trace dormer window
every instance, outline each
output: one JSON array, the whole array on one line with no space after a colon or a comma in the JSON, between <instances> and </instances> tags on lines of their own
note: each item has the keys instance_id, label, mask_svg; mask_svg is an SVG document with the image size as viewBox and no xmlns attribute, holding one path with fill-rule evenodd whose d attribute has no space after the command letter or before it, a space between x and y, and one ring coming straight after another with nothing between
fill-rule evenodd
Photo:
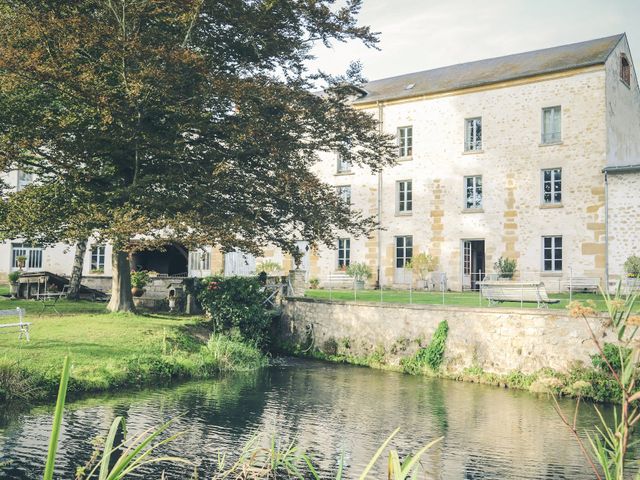
<instances>
[{"instance_id":1,"label":"dormer window","mask_svg":"<svg viewBox=\"0 0 640 480\"><path fill-rule=\"evenodd\" d=\"M625 54L621 54L620 61L620 79L628 86L630 86L630 77L631 75L630 64Z\"/></svg>"}]
</instances>

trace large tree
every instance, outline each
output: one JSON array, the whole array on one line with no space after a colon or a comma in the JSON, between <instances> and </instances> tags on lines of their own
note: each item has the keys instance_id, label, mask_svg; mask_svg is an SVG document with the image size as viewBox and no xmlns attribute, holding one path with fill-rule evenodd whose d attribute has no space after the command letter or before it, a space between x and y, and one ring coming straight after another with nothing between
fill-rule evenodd
<instances>
[{"instance_id":1,"label":"large tree","mask_svg":"<svg viewBox=\"0 0 640 480\"><path fill-rule=\"evenodd\" d=\"M349 107L354 85L363 81L354 67L339 79L308 70L311 48L318 42L359 40L372 47L378 39L368 28L356 25L361 0L349 0L340 8L331 0L106 0L59 1L5 0L0 11L0 171L26 167L38 175L39 186L57 185L70 198L68 215L79 214L79 220L70 223L90 225L95 234L114 243L114 277L110 310L132 310L127 251L174 241L190 246L210 244L255 252L270 243L294 252L296 240L304 239L314 243L331 243L338 229L357 235L368 235L376 222L343 205L332 189L312 172L320 151L338 151L346 158L375 171L392 162L393 146L388 137L379 133L374 117ZM7 217L30 209L30 215L50 215L46 210L34 212L29 202L11 202L11 194L2 209ZM96 207L97 215L89 219L82 215Z\"/></svg>"}]
</instances>

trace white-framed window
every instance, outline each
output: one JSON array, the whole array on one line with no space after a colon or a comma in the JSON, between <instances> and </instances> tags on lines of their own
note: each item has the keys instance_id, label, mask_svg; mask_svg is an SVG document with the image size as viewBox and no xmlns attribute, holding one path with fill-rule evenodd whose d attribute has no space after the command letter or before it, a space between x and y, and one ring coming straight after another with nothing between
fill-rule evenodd
<instances>
[{"instance_id":1,"label":"white-framed window","mask_svg":"<svg viewBox=\"0 0 640 480\"><path fill-rule=\"evenodd\" d=\"M475 151L482 150L482 132L481 117L474 118L470 118L465 120L465 146L464 144L465 151Z\"/></svg>"},{"instance_id":2,"label":"white-framed window","mask_svg":"<svg viewBox=\"0 0 640 480\"><path fill-rule=\"evenodd\" d=\"M620 80L628 86L630 86L631 70L629 61L625 54L620 54Z\"/></svg>"},{"instance_id":3,"label":"white-framed window","mask_svg":"<svg viewBox=\"0 0 640 480\"><path fill-rule=\"evenodd\" d=\"M398 156L402 158L412 156L412 128L413 127L409 126L404 127L398 127Z\"/></svg>"},{"instance_id":4,"label":"white-framed window","mask_svg":"<svg viewBox=\"0 0 640 480\"><path fill-rule=\"evenodd\" d=\"M412 210L412 180L404 180L396 182L396 207L398 213L410 213Z\"/></svg>"},{"instance_id":5,"label":"white-framed window","mask_svg":"<svg viewBox=\"0 0 640 480\"><path fill-rule=\"evenodd\" d=\"M351 203L351 186L337 186L336 189L336 193L337 195L345 204L350 205Z\"/></svg>"},{"instance_id":6,"label":"white-framed window","mask_svg":"<svg viewBox=\"0 0 640 480\"><path fill-rule=\"evenodd\" d=\"M396 268L405 268L406 264L410 261L412 257L413 247L413 243L412 236L395 236L396 244Z\"/></svg>"},{"instance_id":7,"label":"white-framed window","mask_svg":"<svg viewBox=\"0 0 640 480\"><path fill-rule=\"evenodd\" d=\"M91 252L91 271L99 271L104 272L105 264L105 259L106 245L93 245Z\"/></svg>"},{"instance_id":8,"label":"white-framed window","mask_svg":"<svg viewBox=\"0 0 640 480\"><path fill-rule=\"evenodd\" d=\"M562 204L562 183L561 168L556 169L546 169L542 170L542 204Z\"/></svg>"},{"instance_id":9,"label":"white-framed window","mask_svg":"<svg viewBox=\"0 0 640 480\"><path fill-rule=\"evenodd\" d=\"M556 143L561 141L561 106L555 106L542 109L542 135L541 142L544 144Z\"/></svg>"},{"instance_id":10,"label":"white-framed window","mask_svg":"<svg viewBox=\"0 0 640 480\"><path fill-rule=\"evenodd\" d=\"M189 251L189 271L210 271L210 256L209 252L204 251L201 250Z\"/></svg>"},{"instance_id":11,"label":"white-framed window","mask_svg":"<svg viewBox=\"0 0 640 480\"><path fill-rule=\"evenodd\" d=\"M342 155L338 154L337 161L337 173L350 173L352 168L352 164L351 161L343 157Z\"/></svg>"},{"instance_id":12,"label":"white-framed window","mask_svg":"<svg viewBox=\"0 0 640 480\"><path fill-rule=\"evenodd\" d=\"M548 272L562 272L562 261L563 257L562 252L562 236L542 236L543 256L543 271Z\"/></svg>"},{"instance_id":13,"label":"white-framed window","mask_svg":"<svg viewBox=\"0 0 640 480\"><path fill-rule=\"evenodd\" d=\"M482 176L468 176L464 177L465 197L465 209L482 209Z\"/></svg>"},{"instance_id":14,"label":"white-framed window","mask_svg":"<svg viewBox=\"0 0 640 480\"><path fill-rule=\"evenodd\" d=\"M347 268L350 264L350 238L339 238L338 241L338 268Z\"/></svg>"},{"instance_id":15,"label":"white-framed window","mask_svg":"<svg viewBox=\"0 0 640 480\"><path fill-rule=\"evenodd\" d=\"M43 248L39 246L33 246L27 243L14 243L12 246L12 260L11 264L13 269L18 269L21 267L20 262L20 257L26 257L23 268L28 269L37 270L42 269L43 259Z\"/></svg>"},{"instance_id":16,"label":"white-framed window","mask_svg":"<svg viewBox=\"0 0 640 480\"><path fill-rule=\"evenodd\" d=\"M18 177L17 190L19 191L26 187L28 185L33 182L34 178L34 177L33 173L26 172L22 170L18 170Z\"/></svg>"}]
</instances>

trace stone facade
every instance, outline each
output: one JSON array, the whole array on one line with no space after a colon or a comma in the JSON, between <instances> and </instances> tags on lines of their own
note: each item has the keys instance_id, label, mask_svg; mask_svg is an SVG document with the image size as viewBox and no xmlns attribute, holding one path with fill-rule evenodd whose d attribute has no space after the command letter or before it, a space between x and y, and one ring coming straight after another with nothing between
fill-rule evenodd
<instances>
[{"instance_id":1,"label":"stone facade","mask_svg":"<svg viewBox=\"0 0 640 480\"><path fill-rule=\"evenodd\" d=\"M328 185L350 187L352 208L379 219L382 228L367 238L350 238L350 262L367 262L373 273L369 286L404 287L414 279L396 265L396 238L400 236L411 236L414 254L429 253L437 259L439 272L446 274L448 289L460 290L471 286L469 270L476 280L492 270L497 258L508 257L518 261L517 281L544 281L548 291L563 290L570 276L599 278L604 286L609 271L614 281L621 273L625 258L638 251L637 213L640 208L636 176L617 176L609 181L610 204L608 210L603 169L640 163L640 92L632 63L630 84L620 81L622 54L631 62L631 54L624 35L602 64L571 67L559 72L537 74L491 84L410 97L407 93L373 103L361 99L353 105L378 119L383 131L396 136L400 127L412 127L412 153L378 175L354 165L349 172L337 172L338 160L335 154L322 153L315 172ZM294 267L292 257L274 248L266 248L262 258L252 259L248 269L235 259L239 272L227 268L233 260L212 248L210 271L190 273L202 275L210 273L246 274L264 259L281 264L281 275ZM306 280L317 278L324 287L338 269L337 245L306 250L301 266L306 272ZM43 269L70 274L73 248L58 246L45 251ZM547 169L562 169L561 203L543 203L543 172ZM542 109L560 106L560 139L551 143L542 143ZM562 268L546 271L543 260L543 237L562 237ZM482 124L482 149L465 152L465 120L480 117ZM482 179L481 208L465 208L465 177L477 177ZM397 211L399 181L412 181L412 212ZM11 270L11 245L0 243L0 276ZM110 274L110 251L105 262L105 277ZM14 171L9 178L10 185L19 182Z\"/></svg>"},{"instance_id":2,"label":"stone facade","mask_svg":"<svg viewBox=\"0 0 640 480\"><path fill-rule=\"evenodd\" d=\"M490 373L505 374L515 371L532 373L546 367L559 371L565 371L579 362L590 366L590 355L598 353L584 320L570 317L566 312L529 309L444 307L428 305L403 305L344 302L331 302L297 298L287 300L284 305L282 325L283 336L302 342L306 346L308 342L308 325L312 325L314 345L321 350L330 344L337 344L338 353L356 356L365 356L377 352L384 355L387 362L398 365L401 358L414 354L421 344L426 347L440 321L447 320L449 328L445 352L445 368L450 372L458 372L469 367L479 367ZM604 318L592 318L590 324L599 339L612 342L616 335L610 328L602 326Z\"/></svg>"}]
</instances>

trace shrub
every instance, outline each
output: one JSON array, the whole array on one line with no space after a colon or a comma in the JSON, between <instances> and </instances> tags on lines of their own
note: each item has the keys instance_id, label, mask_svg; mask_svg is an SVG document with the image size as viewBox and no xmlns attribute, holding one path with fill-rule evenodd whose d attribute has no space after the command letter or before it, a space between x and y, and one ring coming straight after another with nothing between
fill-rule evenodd
<instances>
[{"instance_id":1,"label":"shrub","mask_svg":"<svg viewBox=\"0 0 640 480\"><path fill-rule=\"evenodd\" d=\"M517 266L517 261L514 259L500 257L497 262L494 263L494 268L496 272L500 274L500 277L505 278L512 278L516 270Z\"/></svg>"},{"instance_id":2,"label":"shrub","mask_svg":"<svg viewBox=\"0 0 640 480\"><path fill-rule=\"evenodd\" d=\"M254 346L234 340L222 335L213 334L210 338L207 344L202 350L204 368L207 370L222 371L250 371L267 365L266 357Z\"/></svg>"},{"instance_id":3,"label":"shrub","mask_svg":"<svg viewBox=\"0 0 640 480\"><path fill-rule=\"evenodd\" d=\"M278 272L282 271L282 266L276 262L274 261L269 260L265 260L257 266L256 271L259 272L264 272L268 274L271 273Z\"/></svg>"},{"instance_id":4,"label":"shrub","mask_svg":"<svg viewBox=\"0 0 640 480\"><path fill-rule=\"evenodd\" d=\"M338 351L338 344L336 340L332 337L331 337L324 342L322 348L323 353L327 354L328 355L333 356L337 355Z\"/></svg>"},{"instance_id":5,"label":"shrub","mask_svg":"<svg viewBox=\"0 0 640 480\"><path fill-rule=\"evenodd\" d=\"M624 264L624 270L629 277L640 278L640 257L635 255L631 255L633 256L628 257Z\"/></svg>"},{"instance_id":6,"label":"shrub","mask_svg":"<svg viewBox=\"0 0 640 480\"><path fill-rule=\"evenodd\" d=\"M632 350L628 348L609 343L604 343L602 349L605 356L606 360L598 353L591 356L592 365L596 368L610 375L610 371L606 362L607 361L616 372L619 373L621 369L621 355L626 358Z\"/></svg>"},{"instance_id":7,"label":"shrub","mask_svg":"<svg viewBox=\"0 0 640 480\"><path fill-rule=\"evenodd\" d=\"M150 281L150 277L147 271L142 270L140 271L131 271L131 283L132 287L137 288L144 288Z\"/></svg>"},{"instance_id":8,"label":"shrub","mask_svg":"<svg viewBox=\"0 0 640 480\"><path fill-rule=\"evenodd\" d=\"M261 289L261 285L256 277L211 277L203 280L206 285L204 289L200 290L198 297L202 306L208 314L213 323L214 333L227 333L232 336L253 343L262 348L268 345L270 338L270 330L272 322L272 315L264 304L265 297Z\"/></svg>"},{"instance_id":9,"label":"shrub","mask_svg":"<svg viewBox=\"0 0 640 480\"><path fill-rule=\"evenodd\" d=\"M412 258L407 264L406 267L412 270L412 272L416 274L420 280L426 280L427 274L436 270L437 264L437 260L431 254L420 253Z\"/></svg>"},{"instance_id":10,"label":"shrub","mask_svg":"<svg viewBox=\"0 0 640 480\"><path fill-rule=\"evenodd\" d=\"M419 349L414 356L407 359L403 359L402 363L404 371L414 374L419 373L426 367L434 371L439 369L444 359L446 341L448 334L448 323L444 319L438 326L428 346L424 348Z\"/></svg>"},{"instance_id":11,"label":"shrub","mask_svg":"<svg viewBox=\"0 0 640 480\"><path fill-rule=\"evenodd\" d=\"M347 267L346 271L347 275L351 276L357 281L363 281L371 277L372 275L369 265L363 262L361 263L355 262L357 263L352 263Z\"/></svg>"},{"instance_id":12,"label":"shrub","mask_svg":"<svg viewBox=\"0 0 640 480\"><path fill-rule=\"evenodd\" d=\"M8 279L10 283L16 283L18 280L20 276L20 271L13 271L8 274Z\"/></svg>"},{"instance_id":13,"label":"shrub","mask_svg":"<svg viewBox=\"0 0 640 480\"><path fill-rule=\"evenodd\" d=\"M310 283L310 287L313 289L318 289L319 285L320 282L318 278L312 278L309 283Z\"/></svg>"}]
</instances>

